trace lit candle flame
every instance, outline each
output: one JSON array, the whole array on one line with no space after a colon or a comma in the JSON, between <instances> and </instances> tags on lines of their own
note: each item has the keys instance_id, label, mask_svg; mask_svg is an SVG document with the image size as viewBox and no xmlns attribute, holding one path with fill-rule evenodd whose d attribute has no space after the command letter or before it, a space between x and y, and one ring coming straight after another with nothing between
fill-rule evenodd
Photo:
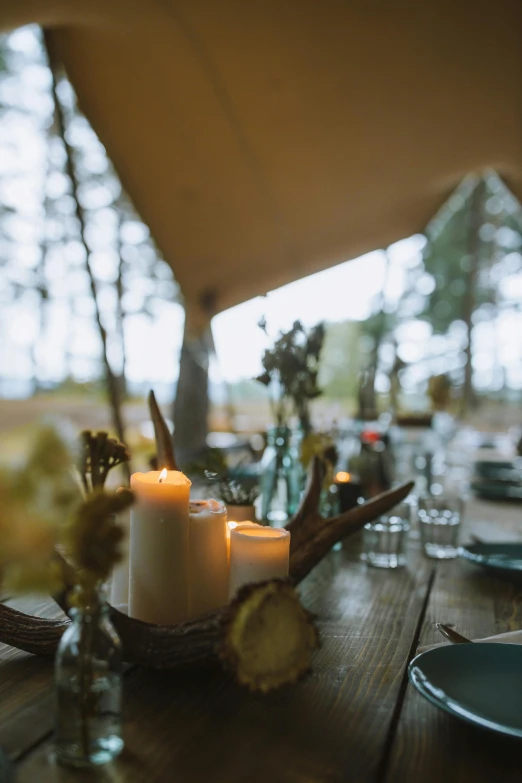
<instances>
[{"instance_id":1,"label":"lit candle flame","mask_svg":"<svg viewBox=\"0 0 522 783\"><path fill-rule=\"evenodd\" d=\"M158 483L162 483L166 480L168 473L167 469L165 467L161 472L158 478Z\"/></svg>"},{"instance_id":2,"label":"lit candle flame","mask_svg":"<svg viewBox=\"0 0 522 783\"><path fill-rule=\"evenodd\" d=\"M346 483L350 481L351 479L351 474L347 472L343 471L339 471L336 475L335 478L337 482L342 483Z\"/></svg>"}]
</instances>

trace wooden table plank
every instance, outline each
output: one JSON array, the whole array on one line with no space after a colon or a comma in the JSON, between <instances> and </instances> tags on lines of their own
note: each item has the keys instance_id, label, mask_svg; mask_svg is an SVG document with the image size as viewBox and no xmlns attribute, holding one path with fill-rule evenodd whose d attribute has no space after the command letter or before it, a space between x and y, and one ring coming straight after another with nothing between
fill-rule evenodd
<instances>
[{"instance_id":1,"label":"wooden table plank","mask_svg":"<svg viewBox=\"0 0 522 783\"><path fill-rule=\"evenodd\" d=\"M324 643L316 658L312 675L302 684L264 697L247 693L219 671L174 675L134 670L125 680L125 732L127 747L123 758L103 770L85 774L56 767L50 757L52 742L41 742L53 721L49 710L34 730L32 685L18 701L11 695L0 715L8 732L11 724L10 750L21 760L17 767L19 783L67 783L78 780L158 783L178 778L189 783L202 781L300 783L307 781L430 781L443 776L451 781L484 780L492 776L511 782L519 744L488 736L439 712L408 688L403 705L404 670L423 610L428 605L420 644L438 641L432 624L441 618L454 623L464 633L477 636L522 626L520 588L460 561L438 564L434 590L427 601L434 564L412 551L408 570L391 572L368 569L345 553L333 553L302 586L303 601L318 615ZM511 509L495 504L471 504L474 532L492 540L515 538L519 524ZM51 674L39 660L25 656L35 670L30 676L50 685ZM502 758L504 777L498 775L498 756ZM37 698L52 699L50 688ZM16 674L13 693L24 674ZM482 755L475 763L477 741ZM24 735L29 730L33 743ZM0 689L3 682L0 662Z\"/></svg>"},{"instance_id":2,"label":"wooden table plank","mask_svg":"<svg viewBox=\"0 0 522 783\"><path fill-rule=\"evenodd\" d=\"M427 595L433 565L413 553L410 567L393 572L370 569L341 552L332 554L303 585L304 602L319 616L323 642L308 679L296 686L266 696L252 695L235 685L222 672L198 672L184 675L134 671L126 680L125 707L125 732L127 748L120 760L88 780L158 783L177 779L192 783L219 781L233 783L326 781L366 780L374 776L383 754L397 701L405 665ZM58 769L49 758L51 743L47 743L23 760L17 769L19 783L82 780L76 773Z\"/></svg>"},{"instance_id":3,"label":"wooden table plank","mask_svg":"<svg viewBox=\"0 0 522 783\"><path fill-rule=\"evenodd\" d=\"M469 725L435 708L408 685L386 776L387 783L430 782L461 783L468 780L474 783L489 783L492 779L508 783L521 780L520 760L521 746L519 741L501 737ZM522 580L516 576L502 576L460 560L440 563L429 601L420 642L421 646L440 642L441 638L434 626L437 621L451 624L469 638L479 638L501 632L522 628ZM476 504L472 519L468 522L467 527L491 540L509 540L521 535L520 507Z\"/></svg>"},{"instance_id":4,"label":"wooden table plank","mask_svg":"<svg viewBox=\"0 0 522 783\"><path fill-rule=\"evenodd\" d=\"M53 729L53 661L40 659L6 645L0 645L0 747L13 760L17 759L48 736ZM61 616L62 612L53 600L46 598L25 597L5 602L17 610L51 618Z\"/></svg>"}]
</instances>

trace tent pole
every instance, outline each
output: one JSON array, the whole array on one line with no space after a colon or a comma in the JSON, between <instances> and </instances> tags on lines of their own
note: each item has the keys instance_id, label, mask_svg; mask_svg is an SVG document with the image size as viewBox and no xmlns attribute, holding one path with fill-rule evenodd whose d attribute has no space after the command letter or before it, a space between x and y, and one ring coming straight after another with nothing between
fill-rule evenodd
<instances>
[{"instance_id":1,"label":"tent pole","mask_svg":"<svg viewBox=\"0 0 522 783\"><path fill-rule=\"evenodd\" d=\"M473 386L472 373L472 318L476 303L477 284L481 254L481 242L479 233L483 220L483 205L485 189L485 180L481 177L471 195L468 217L467 246L467 251L470 263L466 291L463 301L463 308L462 315L467 331L466 362L464 372L464 383L461 407L461 416L464 416L469 409L475 407L477 401Z\"/></svg>"},{"instance_id":2,"label":"tent pole","mask_svg":"<svg viewBox=\"0 0 522 783\"><path fill-rule=\"evenodd\" d=\"M209 387L208 380L210 353L213 349L213 344L210 317L199 312L196 318L193 306L187 303L185 313L185 322L182 349L181 350L179 376L173 410L175 449L176 455L182 466L201 455L206 448L206 440L208 432L209 398Z\"/></svg>"}]
</instances>

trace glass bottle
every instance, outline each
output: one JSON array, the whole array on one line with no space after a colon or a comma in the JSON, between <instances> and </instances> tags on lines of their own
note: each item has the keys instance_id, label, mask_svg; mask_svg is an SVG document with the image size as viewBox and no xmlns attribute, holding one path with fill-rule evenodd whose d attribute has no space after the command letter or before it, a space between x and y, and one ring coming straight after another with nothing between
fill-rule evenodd
<instances>
[{"instance_id":1,"label":"glass bottle","mask_svg":"<svg viewBox=\"0 0 522 783\"><path fill-rule=\"evenodd\" d=\"M261 463L262 472L261 487L261 518L277 525L284 523L296 510L301 496L303 471L300 461L300 443L301 435L300 431L293 433L288 426L279 426L268 431L268 441Z\"/></svg>"},{"instance_id":2,"label":"glass bottle","mask_svg":"<svg viewBox=\"0 0 522 783\"><path fill-rule=\"evenodd\" d=\"M109 607L99 592L92 600L70 610L71 624L63 635L56 655L55 666L56 711L55 746L57 760L64 764L77 767L87 767L107 763L119 755L123 748L121 712L122 694L122 670L121 643L109 617Z\"/></svg>"},{"instance_id":3,"label":"glass bottle","mask_svg":"<svg viewBox=\"0 0 522 783\"><path fill-rule=\"evenodd\" d=\"M357 466L365 498L371 498L383 492L391 487L391 474L390 455L385 442L381 434L374 430L363 430L360 437L361 445L360 453L357 459Z\"/></svg>"}]
</instances>

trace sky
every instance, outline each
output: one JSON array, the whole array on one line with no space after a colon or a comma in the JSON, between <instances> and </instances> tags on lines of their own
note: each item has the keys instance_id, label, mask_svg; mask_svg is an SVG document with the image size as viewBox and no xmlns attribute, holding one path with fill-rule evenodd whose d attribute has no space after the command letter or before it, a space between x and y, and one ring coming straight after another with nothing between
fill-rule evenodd
<instances>
[{"instance_id":1,"label":"sky","mask_svg":"<svg viewBox=\"0 0 522 783\"><path fill-rule=\"evenodd\" d=\"M266 318L269 337L275 337L281 329L288 329L295 320L300 320L307 328L321 321L334 322L349 320L364 320L371 315L382 289L385 278L386 260L385 252L379 250L292 283L271 292L266 297L259 297L227 310L213 319L212 326L217 358L216 376L232 382L245 377L254 377L260 370L260 361L262 353L269 341L257 324L262 316ZM388 251L393 262L386 283L387 302L397 301L403 289L403 270L417 257L424 243L423 237L415 236L394 244Z\"/></svg>"},{"instance_id":2,"label":"sky","mask_svg":"<svg viewBox=\"0 0 522 783\"><path fill-rule=\"evenodd\" d=\"M260 372L262 354L270 340L257 325L262 317L266 317L269 336L276 336L280 330L289 328L296 319L308 327L322 321L364 320L371 312L373 301L380 291L384 277L385 260L382 252L375 252L279 288L262 297L257 297L221 313L212 320L212 328L216 354L211 366L211 379L216 382L224 381L231 382L253 377ZM130 380L136 382L149 378L159 383L170 382L177 372L177 356L181 347L184 313L180 306L169 304L154 322L138 316L129 320L127 335L127 373Z\"/></svg>"},{"instance_id":3,"label":"sky","mask_svg":"<svg viewBox=\"0 0 522 783\"><path fill-rule=\"evenodd\" d=\"M352 261L302 279L225 311L214 318L212 325L217 361L215 372L228 381L235 381L244 377L253 377L260 372L260 358L269 340L258 325L261 318L266 318L268 334L275 337L281 330L290 328L295 320L300 320L306 328L323 321L363 320L371 314L372 303L381 290L384 277L385 260L382 252L374 252Z\"/></svg>"},{"instance_id":4,"label":"sky","mask_svg":"<svg viewBox=\"0 0 522 783\"><path fill-rule=\"evenodd\" d=\"M379 250L294 282L222 312L213 319L212 326L216 355L211 367L211 379L215 382L231 382L254 377L260 372L263 351L281 330L289 328L295 320L300 320L306 328L323 321L336 322L348 320L364 320L373 312L385 280L386 254ZM177 358L181 345L184 312L180 306L165 304L154 321L140 317L130 319L127 331L127 373L130 380L138 383L147 379L160 383L169 383L177 374ZM386 281L386 300L391 307L399 298L404 288L404 269L417 261L425 240L419 235L395 243L388 251L392 263ZM261 317L266 318L268 337L258 326Z\"/></svg>"}]
</instances>

